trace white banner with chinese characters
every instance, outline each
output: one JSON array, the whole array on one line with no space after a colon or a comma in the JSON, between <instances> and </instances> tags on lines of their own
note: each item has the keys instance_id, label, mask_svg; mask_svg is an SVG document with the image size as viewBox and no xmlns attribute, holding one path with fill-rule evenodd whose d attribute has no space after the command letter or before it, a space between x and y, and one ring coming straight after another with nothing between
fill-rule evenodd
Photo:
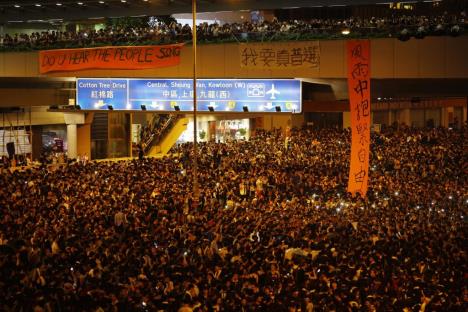
<instances>
[{"instance_id":1,"label":"white banner with chinese characters","mask_svg":"<svg viewBox=\"0 0 468 312\"><path fill-rule=\"evenodd\" d=\"M247 43L239 45L239 49L241 68L258 69L284 69L307 68L318 68L320 61L320 47L318 41L306 41L302 42L289 42L267 43Z\"/></svg>"}]
</instances>

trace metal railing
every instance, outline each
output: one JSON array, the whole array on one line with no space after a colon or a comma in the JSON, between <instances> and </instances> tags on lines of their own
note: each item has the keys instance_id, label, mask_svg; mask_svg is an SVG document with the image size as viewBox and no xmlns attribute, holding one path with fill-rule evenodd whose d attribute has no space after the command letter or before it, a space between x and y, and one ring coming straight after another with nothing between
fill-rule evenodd
<instances>
[{"instance_id":1,"label":"metal railing","mask_svg":"<svg viewBox=\"0 0 468 312\"><path fill-rule=\"evenodd\" d=\"M147 154L151 148L155 145L159 144L165 136L174 125L175 123L180 117L179 115L169 115L169 117L160 124L154 125L153 126L149 136L143 140L143 149L145 154ZM157 126L160 125L160 127Z\"/></svg>"},{"instance_id":2,"label":"metal railing","mask_svg":"<svg viewBox=\"0 0 468 312\"><path fill-rule=\"evenodd\" d=\"M247 31L234 29L226 33L222 32L199 31L198 42L204 44L239 42L252 42L326 40L353 38L383 38L400 36L402 31L406 29L409 36L425 35L423 36L466 35L468 28L466 24L447 24L409 25L391 25L358 27L354 26L348 27L342 24L320 26L309 24L296 25L286 32L279 29L268 29L264 31ZM29 51L51 49L76 48L88 47L111 46L154 45L187 42L191 42L191 33L185 34L144 35L139 36L133 35L116 37L110 34L106 37L94 35L85 36L74 34L77 38L57 38L53 36L33 40L29 40L22 35L24 39L3 39L0 43L0 52Z\"/></svg>"}]
</instances>

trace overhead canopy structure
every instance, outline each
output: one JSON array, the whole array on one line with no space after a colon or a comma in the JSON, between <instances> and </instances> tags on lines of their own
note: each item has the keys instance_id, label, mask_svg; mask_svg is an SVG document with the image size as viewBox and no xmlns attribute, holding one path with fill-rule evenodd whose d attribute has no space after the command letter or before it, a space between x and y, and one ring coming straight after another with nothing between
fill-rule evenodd
<instances>
[{"instance_id":1,"label":"overhead canopy structure","mask_svg":"<svg viewBox=\"0 0 468 312\"><path fill-rule=\"evenodd\" d=\"M191 0L77 0L0 0L0 22L39 21L44 21L56 19L61 20L75 20L91 18L151 15L157 16L191 12ZM209 12L289 8L308 7L331 7L350 6L381 3L386 1L377 0L262 0L197 0L198 12Z\"/></svg>"}]
</instances>

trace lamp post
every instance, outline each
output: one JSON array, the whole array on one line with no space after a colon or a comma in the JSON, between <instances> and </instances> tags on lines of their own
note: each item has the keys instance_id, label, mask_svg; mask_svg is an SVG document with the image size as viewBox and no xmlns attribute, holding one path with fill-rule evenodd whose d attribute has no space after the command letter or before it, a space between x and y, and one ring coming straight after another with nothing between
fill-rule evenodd
<instances>
[{"instance_id":1,"label":"lamp post","mask_svg":"<svg viewBox=\"0 0 468 312\"><path fill-rule=\"evenodd\" d=\"M195 208L198 204L199 196L198 171L198 157L197 134L197 88L196 84L197 80L197 73L196 69L197 59L197 43L196 8L196 0L192 0L192 17L193 21L192 26L192 40L193 62L193 119L194 129L193 136L194 134L193 147L193 168L192 172L193 176L193 183L192 198Z\"/></svg>"}]
</instances>

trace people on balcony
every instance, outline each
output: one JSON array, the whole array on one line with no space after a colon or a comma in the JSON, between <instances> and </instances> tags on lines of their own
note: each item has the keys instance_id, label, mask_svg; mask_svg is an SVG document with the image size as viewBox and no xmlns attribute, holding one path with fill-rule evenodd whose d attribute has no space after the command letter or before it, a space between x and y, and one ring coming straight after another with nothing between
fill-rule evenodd
<instances>
[{"instance_id":1,"label":"people on balcony","mask_svg":"<svg viewBox=\"0 0 468 312\"><path fill-rule=\"evenodd\" d=\"M232 23L226 23L221 25L217 23L209 24L205 22L197 26L198 41L203 42L251 41L272 40L323 39L340 37L347 38L342 33L343 29L349 29L354 37L395 37L405 29L412 34L422 31L427 35L460 35L466 30L466 14L463 10L457 15L442 14L433 16L411 15L384 17L373 17L369 18L353 17L345 19L313 18L306 20L300 20L280 21L275 18L271 21ZM168 24L160 22L150 26L141 27L130 26L126 27L116 26L111 26L98 30L81 30L76 32L55 30L36 32L30 34L21 33L0 35L0 49L4 51L27 49L45 49L83 47L109 45L159 44L183 42L191 41L191 25L184 25L173 21Z\"/></svg>"}]
</instances>

